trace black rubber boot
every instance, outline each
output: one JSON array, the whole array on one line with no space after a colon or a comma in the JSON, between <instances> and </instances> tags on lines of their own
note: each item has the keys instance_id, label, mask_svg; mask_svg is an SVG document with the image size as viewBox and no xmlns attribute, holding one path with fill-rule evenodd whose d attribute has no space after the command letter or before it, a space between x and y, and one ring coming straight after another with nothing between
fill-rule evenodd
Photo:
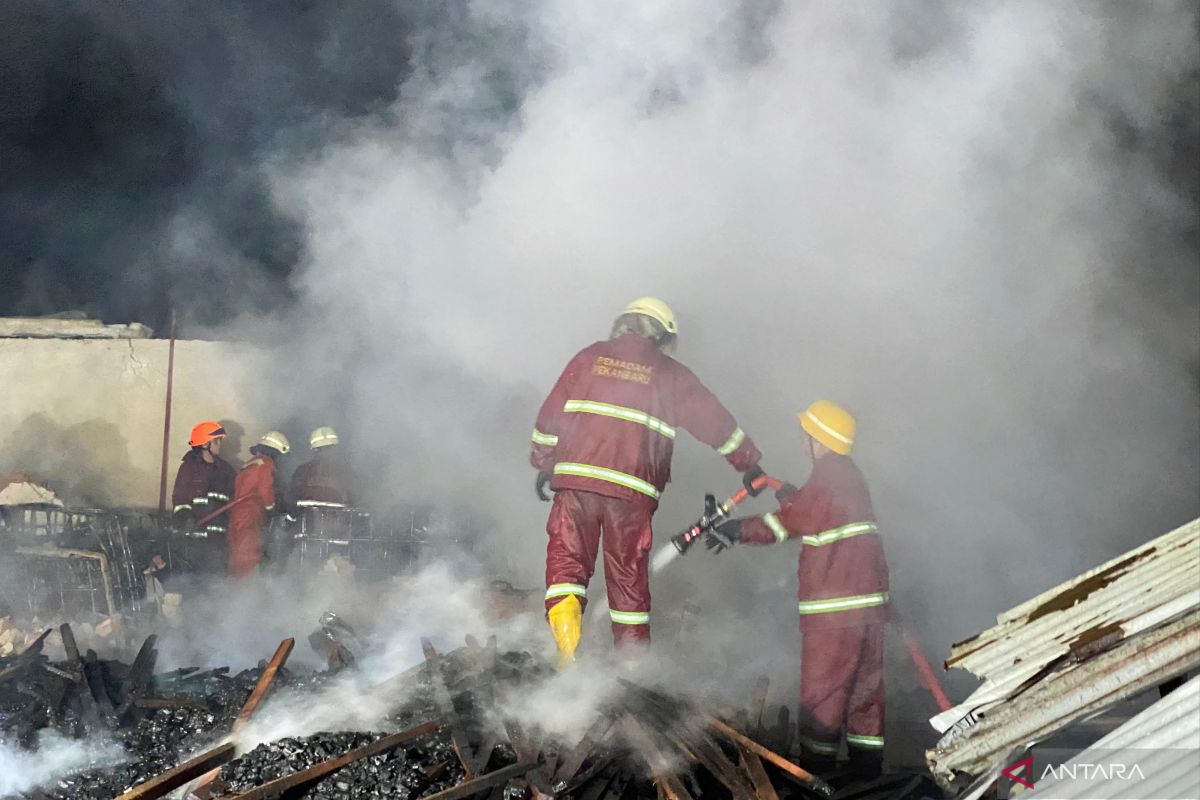
<instances>
[{"instance_id":1,"label":"black rubber boot","mask_svg":"<svg viewBox=\"0 0 1200 800\"><path fill-rule=\"evenodd\" d=\"M849 752L850 758L849 765L852 772L857 779L864 780L871 780L880 776L883 771L883 754L881 750L850 747Z\"/></svg>"}]
</instances>

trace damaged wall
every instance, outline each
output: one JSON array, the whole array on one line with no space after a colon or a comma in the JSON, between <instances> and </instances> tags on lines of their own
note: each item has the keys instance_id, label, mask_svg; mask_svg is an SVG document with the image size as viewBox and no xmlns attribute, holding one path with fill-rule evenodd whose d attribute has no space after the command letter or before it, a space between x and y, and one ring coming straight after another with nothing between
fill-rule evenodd
<instances>
[{"instance_id":1,"label":"damaged wall","mask_svg":"<svg viewBox=\"0 0 1200 800\"><path fill-rule=\"evenodd\" d=\"M0 474L17 470L40 478L71 505L156 507L158 502L163 417L169 346L168 340L98 340L0 339ZM250 346L208 341L180 341L176 343L169 482L186 448L187 434L195 422L208 417L223 421L230 432L230 446L222 455L236 464L259 431L244 379L252 374L263 355Z\"/></svg>"}]
</instances>

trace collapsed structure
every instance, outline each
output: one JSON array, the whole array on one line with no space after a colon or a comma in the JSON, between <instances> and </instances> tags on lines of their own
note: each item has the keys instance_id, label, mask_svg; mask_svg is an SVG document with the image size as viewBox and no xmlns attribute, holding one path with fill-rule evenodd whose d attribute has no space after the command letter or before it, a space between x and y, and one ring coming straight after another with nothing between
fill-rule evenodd
<instances>
[{"instance_id":1,"label":"collapsed structure","mask_svg":"<svg viewBox=\"0 0 1200 800\"><path fill-rule=\"evenodd\" d=\"M996 626L954 646L945 665L968 670L985 682L964 702L930 720L945 735L927 755L932 772L945 788L966 788L966 796L977 797L1028 748L1136 694L1158 687L1200 667L1200 518L1186 524L999 615ZM1155 724L1163 718L1183 719L1180 709L1194 706L1197 681L1194 677L1178 697L1168 693L1145 717L1114 733L1112 741L1129 748L1142 737L1159 736L1141 744L1185 748L1176 755L1194 765L1200 738L1195 715L1182 729L1163 737ZM1200 779L1193 768L1191 778L1200 792Z\"/></svg>"},{"instance_id":2,"label":"collapsed structure","mask_svg":"<svg viewBox=\"0 0 1200 800\"><path fill-rule=\"evenodd\" d=\"M51 664L40 652L51 631L0 671L0 698L5 729L30 732L39 725L66 730L118 732L127 756L118 763L59 778L52 784L19 795L26 800L117 797L121 800L154 800L180 789L185 797L248 800L283 797L317 800L371 798L560 797L610 798L656 796L681 800L703 796L767 799L791 796L834 797L833 787L784 755L793 735L784 713L778 726L766 722L766 683L761 681L747 710L705 710L690 700L624 680L600 706L582 738L565 740L522 712L521 697L552 677L549 665L529 653L500 651L494 638L483 645L469 637L464 647L441 655L425 640L423 662L365 690L365 696L378 699L378 723L372 730L325 733L260 742L239 752L234 743L273 689L280 696L322 692L336 685L337 674L292 675L284 667L295 641L283 641L272 658L253 670L229 677L226 670L181 670L154 675L155 638L146 639L132 665L100 661L93 652L80 656L68 625L60 628L67 660ZM899 773L837 796L878 799L927 797L931 785L919 775ZM12 704L14 694L26 694L25 702Z\"/></svg>"}]
</instances>

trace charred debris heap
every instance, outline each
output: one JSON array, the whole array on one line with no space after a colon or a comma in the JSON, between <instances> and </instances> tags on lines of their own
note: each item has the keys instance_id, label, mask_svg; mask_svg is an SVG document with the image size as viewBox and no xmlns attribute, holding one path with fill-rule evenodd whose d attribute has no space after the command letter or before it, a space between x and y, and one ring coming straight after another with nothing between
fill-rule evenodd
<instances>
[{"instance_id":1,"label":"charred debris heap","mask_svg":"<svg viewBox=\"0 0 1200 800\"><path fill-rule=\"evenodd\" d=\"M155 672L155 636L147 637L132 664L99 659L94 652L79 653L69 626L46 632L21 654L0 661L0 734L7 743L35 746L39 732L49 728L74 739L102 732L120 742L125 759L65 777L17 796L25 800L150 800L163 797L326 800L500 798L660 798L727 797L755 800L794 797L836 797L854 800L939 797L925 778L895 775L837 790L785 756L793 733L783 710L776 726L763 726L766 683L760 680L749 709L710 711L658 690L625 681L578 741L564 741L542 731L536 719L516 719L507 709L553 674L544 661L526 652L500 652L493 638L483 645L469 637L464 646L442 655L424 641L424 662L373 687L380 700L378 724L373 730L326 732L262 743L239 753L231 740L271 694L313 693L335 678L332 672L298 675L285 668L294 640L284 640L272 658L254 669L231 675L227 669ZM66 660L52 663L41 651L50 635L62 636ZM405 698L391 708L382 698Z\"/></svg>"}]
</instances>

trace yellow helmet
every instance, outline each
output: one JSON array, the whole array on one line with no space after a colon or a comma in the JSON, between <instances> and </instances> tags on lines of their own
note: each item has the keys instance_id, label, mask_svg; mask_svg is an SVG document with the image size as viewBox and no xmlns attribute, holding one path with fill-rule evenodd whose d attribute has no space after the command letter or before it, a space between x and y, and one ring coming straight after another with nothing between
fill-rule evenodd
<instances>
[{"instance_id":1,"label":"yellow helmet","mask_svg":"<svg viewBox=\"0 0 1200 800\"><path fill-rule=\"evenodd\" d=\"M810 405L806 410L798 415L802 427L811 436L834 452L848 456L853 446L856 433L856 420L846 409L830 401L818 400Z\"/></svg>"},{"instance_id":2,"label":"yellow helmet","mask_svg":"<svg viewBox=\"0 0 1200 800\"><path fill-rule=\"evenodd\" d=\"M324 447L339 444L339 438L333 427L323 426L314 430L310 436L310 449L315 450Z\"/></svg>"},{"instance_id":3,"label":"yellow helmet","mask_svg":"<svg viewBox=\"0 0 1200 800\"><path fill-rule=\"evenodd\" d=\"M270 431L262 436L259 441L259 444L272 448L282 454L287 454L291 449L289 441L285 435L278 431Z\"/></svg>"},{"instance_id":4,"label":"yellow helmet","mask_svg":"<svg viewBox=\"0 0 1200 800\"><path fill-rule=\"evenodd\" d=\"M677 334L677 322L675 314L665 302L655 297L645 296L633 301L621 312L627 314L633 313L645 315L659 322L669 334Z\"/></svg>"}]
</instances>

